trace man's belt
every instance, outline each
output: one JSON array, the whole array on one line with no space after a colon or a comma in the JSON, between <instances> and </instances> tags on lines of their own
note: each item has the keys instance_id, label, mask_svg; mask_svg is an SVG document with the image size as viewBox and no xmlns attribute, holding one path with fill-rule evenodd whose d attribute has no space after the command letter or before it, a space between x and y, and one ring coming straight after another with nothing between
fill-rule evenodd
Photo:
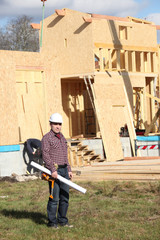
<instances>
[{"instance_id":1,"label":"man's belt","mask_svg":"<svg viewBox=\"0 0 160 240\"><path fill-rule=\"evenodd\" d=\"M67 167L67 164L63 164L65 165L58 165L58 168L63 168Z\"/></svg>"}]
</instances>

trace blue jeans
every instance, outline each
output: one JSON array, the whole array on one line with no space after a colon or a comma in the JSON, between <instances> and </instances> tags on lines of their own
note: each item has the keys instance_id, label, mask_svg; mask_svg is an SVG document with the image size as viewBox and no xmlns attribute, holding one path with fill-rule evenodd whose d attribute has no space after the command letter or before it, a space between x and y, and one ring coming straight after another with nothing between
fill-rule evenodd
<instances>
[{"instance_id":1,"label":"blue jeans","mask_svg":"<svg viewBox=\"0 0 160 240\"><path fill-rule=\"evenodd\" d=\"M50 225L59 224L65 225L68 221L67 217L66 217L69 204L69 186L64 183L59 181L57 178L54 183L53 195L53 199L51 198L49 198L47 208L48 220ZM57 170L58 174L67 179L69 179L68 171L67 167L63 168L60 168ZM51 194L51 182L49 182L49 188ZM58 207L58 211L57 213L57 209Z\"/></svg>"}]
</instances>

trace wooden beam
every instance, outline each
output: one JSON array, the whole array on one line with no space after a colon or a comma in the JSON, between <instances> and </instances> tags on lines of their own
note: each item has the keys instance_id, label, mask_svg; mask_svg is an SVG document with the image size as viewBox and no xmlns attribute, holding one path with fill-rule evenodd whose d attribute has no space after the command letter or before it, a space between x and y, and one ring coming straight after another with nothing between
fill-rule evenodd
<instances>
[{"instance_id":1,"label":"wooden beam","mask_svg":"<svg viewBox=\"0 0 160 240\"><path fill-rule=\"evenodd\" d=\"M147 129L146 130L144 135L147 136L153 128L155 123L157 120L160 114L160 108L159 108L154 117L151 123Z\"/></svg>"},{"instance_id":2,"label":"wooden beam","mask_svg":"<svg viewBox=\"0 0 160 240\"><path fill-rule=\"evenodd\" d=\"M146 96L151 98L152 99L153 99L160 103L160 98L158 98L154 96L153 95L146 92Z\"/></svg>"},{"instance_id":3,"label":"wooden beam","mask_svg":"<svg viewBox=\"0 0 160 240\"><path fill-rule=\"evenodd\" d=\"M32 23L30 24L33 29L41 30L40 29L40 24Z\"/></svg>"},{"instance_id":4,"label":"wooden beam","mask_svg":"<svg viewBox=\"0 0 160 240\"><path fill-rule=\"evenodd\" d=\"M100 43L96 42L94 43L95 47L100 48L107 48L120 49L132 51L139 51L154 52L158 52L158 44L157 47L150 47L136 46L120 45L114 44Z\"/></svg>"},{"instance_id":5,"label":"wooden beam","mask_svg":"<svg viewBox=\"0 0 160 240\"><path fill-rule=\"evenodd\" d=\"M132 22L145 24L152 25L154 24L150 21L149 21L142 19L129 16L128 15L128 19Z\"/></svg>"},{"instance_id":6,"label":"wooden beam","mask_svg":"<svg viewBox=\"0 0 160 240\"><path fill-rule=\"evenodd\" d=\"M159 30L160 30L160 25L155 25L156 29Z\"/></svg>"},{"instance_id":7,"label":"wooden beam","mask_svg":"<svg viewBox=\"0 0 160 240\"><path fill-rule=\"evenodd\" d=\"M16 71L17 70L23 71L21 70L28 71L44 71L44 66L28 66L16 65L15 69L16 67Z\"/></svg>"},{"instance_id":8,"label":"wooden beam","mask_svg":"<svg viewBox=\"0 0 160 240\"><path fill-rule=\"evenodd\" d=\"M92 18L89 18L83 17L84 21L88 23L92 23Z\"/></svg>"},{"instance_id":9,"label":"wooden beam","mask_svg":"<svg viewBox=\"0 0 160 240\"><path fill-rule=\"evenodd\" d=\"M56 9L55 11L58 16L62 16L62 17L66 15L66 13L64 9Z\"/></svg>"},{"instance_id":10,"label":"wooden beam","mask_svg":"<svg viewBox=\"0 0 160 240\"><path fill-rule=\"evenodd\" d=\"M103 15L95 14L91 14L92 18L104 19L111 20L115 20L120 21L129 22L129 19L128 18L120 17L113 16Z\"/></svg>"}]
</instances>

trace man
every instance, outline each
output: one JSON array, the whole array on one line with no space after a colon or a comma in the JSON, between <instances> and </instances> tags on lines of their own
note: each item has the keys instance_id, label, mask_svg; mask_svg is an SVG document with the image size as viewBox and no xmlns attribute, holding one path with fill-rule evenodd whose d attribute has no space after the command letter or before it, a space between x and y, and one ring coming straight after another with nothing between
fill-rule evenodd
<instances>
[{"instance_id":1,"label":"man","mask_svg":"<svg viewBox=\"0 0 160 240\"><path fill-rule=\"evenodd\" d=\"M29 154L32 155L33 154L34 155L36 151L33 149L37 149L36 150L41 148L41 141L37 139L33 138L29 138L31 139L27 139L26 143L26 147Z\"/></svg>"},{"instance_id":2,"label":"man","mask_svg":"<svg viewBox=\"0 0 160 240\"><path fill-rule=\"evenodd\" d=\"M47 208L48 218L48 227L52 227L57 228L57 225L64 226L73 227L69 225L67 217L66 218L69 202L69 186L61 182L57 178L57 174L62 176L68 179L72 179L72 173L71 168L68 161L67 146L67 142L62 133L60 132L62 127L62 121L63 123L62 117L59 113L55 113L51 115L49 122L51 129L42 139L42 154L45 165L52 173L51 177L55 179L53 193L53 199L49 197ZM51 193L51 182L49 181L50 195ZM58 206L58 212L56 211Z\"/></svg>"},{"instance_id":3,"label":"man","mask_svg":"<svg viewBox=\"0 0 160 240\"><path fill-rule=\"evenodd\" d=\"M24 160L27 166L27 170L26 173L29 174L30 174L32 168L30 164L31 161L34 161L40 164L41 166L43 163L41 149L41 141L39 139L31 138L30 139L26 139L28 140L24 143L24 147L23 154ZM29 163L28 164L26 158L25 154L27 153L29 159ZM36 171L38 170L33 170Z\"/></svg>"}]
</instances>

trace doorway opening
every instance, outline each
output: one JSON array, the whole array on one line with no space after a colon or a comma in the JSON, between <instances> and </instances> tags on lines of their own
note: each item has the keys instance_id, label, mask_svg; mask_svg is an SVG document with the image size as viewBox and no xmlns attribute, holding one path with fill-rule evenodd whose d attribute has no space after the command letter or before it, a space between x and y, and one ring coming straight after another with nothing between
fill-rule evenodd
<instances>
[{"instance_id":1,"label":"doorway opening","mask_svg":"<svg viewBox=\"0 0 160 240\"><path fill-rule=\"evenodd\" d=\"M63 129L63 131L68 138L72 138L76 136L81 136L85 138L92 137L96 137L96 131L97 133L96 124L96 119L94 110L85 84L83 80L84 79L75 78L77 79L65 79L61 80L62 105L64 113L64 117L65 129Z\"/></svg>"}]
</instances>

